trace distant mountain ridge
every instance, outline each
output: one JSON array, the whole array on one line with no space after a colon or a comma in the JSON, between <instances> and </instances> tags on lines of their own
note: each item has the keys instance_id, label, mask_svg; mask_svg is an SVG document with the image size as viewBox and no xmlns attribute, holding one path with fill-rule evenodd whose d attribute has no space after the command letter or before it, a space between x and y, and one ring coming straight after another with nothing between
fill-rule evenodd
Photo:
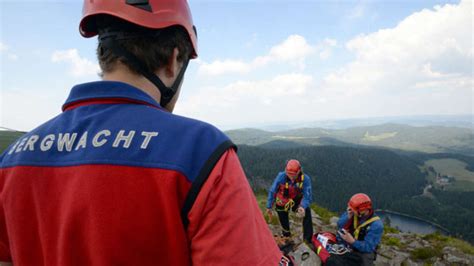
<instances>
[{"instance_id":1,"label":"distant mountain ridge","mask_svg":"<svg viewBox=\"0 0 474 266\"><path fill-rule=\"evenodd\" d=\"M347 146L359 145L368 146L374 146L411 151L418 151L430 153L440 153L444 152L453 153L457 153L474 156L474 133L471 129L465 128L438 126L415 127L406 125L389 123L380 125L373 126L355 127L344 129L304 128L282 131L272 132L259 129L253 129L249 128L226 131L227 135L237 144L256 145L260 145L277 141L286 141L300 144L321 146L324 145Z\"/></svg>"},{"instance_id":2,"label":"distant mountain ridge","mask_svg":"<svg viewBox=\"0 0 474 266\"><path fill-rule=\"evenodd\" d=\"M474 114L465 114L463 115L424 115L404 116L382 117L354 118L326 120L299 122L295 122L291 121L279 123L266 123L254 124L250 126L244 126L247 127L257 128L268 131L282 131L300 128L316 128L339 129L344 129L354 127L374 126L388 123L401 124L420 127L421 126L442 126L466 128L473 130L474 126Z\"/></svg>"}]
</instances>

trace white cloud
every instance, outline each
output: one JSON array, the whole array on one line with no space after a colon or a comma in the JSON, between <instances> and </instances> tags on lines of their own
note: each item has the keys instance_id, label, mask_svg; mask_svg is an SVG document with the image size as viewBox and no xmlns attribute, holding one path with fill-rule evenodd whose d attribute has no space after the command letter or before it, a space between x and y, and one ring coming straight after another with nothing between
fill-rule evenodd
<instances>
[{"instance_id":1,"label":"white cloud","mask_svg":"<svg viewBox=\"0 0 474 266\"><path fill-rule=\"evenodd\" d=\"M15 54L8 51L10 51L10 47L4 43L2 42L0 42L0 55L3 55L4 52L5 54L9 60L14 61L18 60L18 56Z\"/></svg>"},{"instance_id":2,"label":"white cloud","mask_svg":"<svg viewBox=\"0 0 474 266\"><path fill-rule=\"evenodd\" d=\"M56 93L44 93L44 90L21 89L19 88L12 89L8 88L3 90L0 94L1 109L0 112L0 126L22 131L29 131L38 126L42 123L50 119L61 112L61 106L68 92L67 90L56 90Z\"/></svg>"},{"instance_id":3,"label":"white cloud","mask_svg":"<svg viewBox=\"0 0 474 266\"><path fill-rule=\"evenodd\" d=\"M251 70L251 66L250 66L241 60L234 60L228 59L226 60L217 60L211 63L207 63L203 62L201 63L198 71L202 74L213 76L221 75L227 73L240 73L240 74L249 72Z\"/></svg>"},{"instance_id":4,"label":"white cloud","mask_svg":"<svg viewBox=\"0 0 474 266\"><path fill-rule=\"evenodd\" d=\"M51 58L52 62L58 63L59 62L64 62L69 63L71 67L70 72L73 76L78 77L86 76L91 75L97 75L100 70L99 65L86 58L82 58L79 54L78 49L70 49L68 50L56 51L52 54Z\"/></svg>"},{"instance_id":5,"label":"white cloud","mask_svg":"<svg viewBox=\"0 0 474 266\"><path fill-rule=\"evenodd\" d=\"M305 60L314 53L319 52L320 59L327 59L331 54L331 49L336 46L337 41L332 39L327 39L316 45L310 45L303 36L297 35L291 35L281 43L272 47L266 55L259 56L247 62L243 60L235 59L216 60L210 63L208 63L201 61L198 73L205 76L214 76L232 73L237 74L244 74L261 67L267 66L273 63L288 63L301 69L304 69L305 65Z\"/></svg>"},{"instance_id":6,"label":"white cloud","mask_svg":"<svg viewBox=\"0 0 474 266\"><path fill-rule=\"evenodd\" d=\"M472 25L473 10L471 1L464 1L457 5L447 5L419 11L403 19L394 27L355 37L346 43L345 47L353 54L353 59L320 79L313 78L321 74L316 73L312 76L300 74L280 76L273 79L258 81L241 81L222 87L199 88L194 91L195 95L188 96L178 103L177 112L221 125L233 125L270 122L345 118L431 114L454 114L471 113L474 107L473 101L474 97ZM266 66L272 66L279 60L295 63L302 57L313 55L323 59L331 55L331 50L339 45L336 40L327 39L314 46L309 45L301 35L291 41L281 43L273 48L265 55L249 61L235 60L233 73L247 73L248 69ZM298 47L294 44L312 47L300 53L288 54L276 47ZM229 73L222 70L219 74Z\"/></svg>"},{"instance_id":7,"label":"white cloud","mask_svg":"<svg viewBox=\"0 0 474 266\"><path fill-rule=\"evenodd\" d=\"M8 54L8 59L14 61L18 60L18 56L15 54Z\"/></svg>"},{"instance_id":8,"label":"white cloud","mask_svg":"<svg viewBox=\"0 0 474 266\"><path fill-rule=\"evenodd\" d=\"M223 87L213 87L199 88L197 93L181 100L178 104L176 109L176 113L201 119L220 124L228 122L237 123L245 123L266 120L277 120L289 116L288 109L293 110L289 113L304 112L303 108L300 110L297 103L304 101L313 81L312 76L295 73L289 74L280 75L268 80L248 81L239 81L227 85Z\"/></svg>"},{"instance_id":9,"label":"white cloud","mask_svg":"<svg viewBox=\"0 0 474 266\"><path fill-rule=\"evenodd\" d=\"M0 42L0 52L6 51L8 48L8 46L2 42Z\"/></svg>"},{"instance_id":10,"label":"white cloud","mask_svg":"<svg viewBox=\"0 0 474 266\"><path fill-rule=\"evenodd\" d=\"M333 39L326 38L322 43L317 46L317 47L319 51L319 55L320 59L324 60L329 58L331 56L333 48L337 46L337 41Z\"/></svg>"},{"instance_id":11,"label":"white cloud","mask_svg":"<svg viewBox=\"0 0 474 266\"><path fill-rule=\"evenodd\" d=\"M347 49L355 54L356 59L333 73L326 76L324 87L351 95L368 93L378 90L407 90L415 88L422 88L422 84L426 84L432 87L436 84L443 86L449 85L454 87L465 88L466 81L472 80L472 62L473 58L472 49L472 24L473 10L471 1L464 1L457 5L446 5L442 7L437 6L433 9L425 9L409 16L402 21L394 28L380 30L374 33L359 36L349 41L346 45Z\"/></svg>"}]
</instances>

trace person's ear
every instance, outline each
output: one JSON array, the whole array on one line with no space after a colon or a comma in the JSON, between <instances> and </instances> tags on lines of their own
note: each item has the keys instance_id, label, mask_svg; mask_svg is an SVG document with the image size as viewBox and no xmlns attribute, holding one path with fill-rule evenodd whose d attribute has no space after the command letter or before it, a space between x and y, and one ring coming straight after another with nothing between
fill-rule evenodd
<instances>
[{"instance_id":1,"label":"person's ear","mask_svg":"<svg viewBox=\"0 0 474 266\"><path fill-rule=\"evenodd\" d=\"M181 66L182 68L182 62L181 64L178 60L179 52L178 48L175 47L173 50L172 54L169 59L165 71L166 77L172 79L176 78L179 73Z\"/></svg>"}]
</instances>

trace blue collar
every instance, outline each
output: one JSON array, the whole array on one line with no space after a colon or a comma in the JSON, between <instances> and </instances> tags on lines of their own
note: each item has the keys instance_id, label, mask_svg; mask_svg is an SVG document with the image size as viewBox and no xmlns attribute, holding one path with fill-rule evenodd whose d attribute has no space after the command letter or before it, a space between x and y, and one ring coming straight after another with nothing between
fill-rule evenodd
<instances>
[{"instance_id":1,"label":"blue collar","mask_svg":"<svg viewBox=\"0 0 474 266\"><path fill-rule=\"evenodd\" d=\"M73 87L65 103L63 104L62 108L63 112L72 106L80 104L95 103L102 100L106 101L109 100L114 100L126 103L132 103L149 105L164 110L153 98L141 90L126 83L114 81L97 81L77 85Z\"/></svg>"}]
</instances>

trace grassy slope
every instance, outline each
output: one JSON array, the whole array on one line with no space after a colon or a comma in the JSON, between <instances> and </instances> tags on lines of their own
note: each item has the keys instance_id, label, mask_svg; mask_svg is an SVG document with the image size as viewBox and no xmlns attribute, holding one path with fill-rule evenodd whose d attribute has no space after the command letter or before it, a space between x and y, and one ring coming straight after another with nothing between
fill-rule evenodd
<instances>
[{"instance_id":1,"label":"grassy slope","mask_svg":"<svg viewBox=\"0 0 474 266\"><path fill-rule=\"evenodd\" d=\"M446 186L446 190L457 191L474 191L474 172L467 170L467 164L459 160L450 158L443 159L433 159L425 161L425 168L430 166L434 168L436 172L442 175L451 176L455 178L453 185ZM430 181L434 178L431 176Z\"/></svg>"}]
</instances>

